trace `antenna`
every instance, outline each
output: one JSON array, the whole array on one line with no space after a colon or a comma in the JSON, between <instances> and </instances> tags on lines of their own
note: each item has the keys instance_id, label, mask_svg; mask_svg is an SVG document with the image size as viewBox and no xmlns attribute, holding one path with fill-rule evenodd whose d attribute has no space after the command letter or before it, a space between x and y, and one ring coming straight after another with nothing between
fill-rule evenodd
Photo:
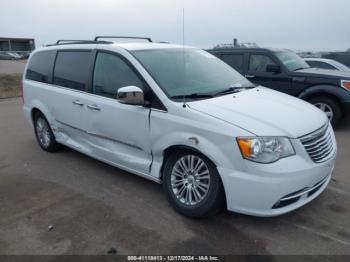
<instances>
[{"instance_id":1,"label":"antenna","mask_svg":"<svg viewBox=\"0 0 350 262\"><path fill-rule=\"evenodd\" d=\"M183 73L183 79L185 76L185 56L184 52L185 38L185 8L183 8L182 11L182 53L183 71L182 69ZM183 101L183 108L186 108L185 96L184 94Z\"/></svg>"},{"instance_id":2,"label":"antenna","mask_svg":"<svg viewBox=\"0 0 350 262\"><path fill-rule=\"evenodd\" d=\"M184 47L185 43L185 10L183 7L182 12L183 10L182 15L183 15L182 20L183 20L182 23L182 43Z\"/></svg>"}]
</instances>

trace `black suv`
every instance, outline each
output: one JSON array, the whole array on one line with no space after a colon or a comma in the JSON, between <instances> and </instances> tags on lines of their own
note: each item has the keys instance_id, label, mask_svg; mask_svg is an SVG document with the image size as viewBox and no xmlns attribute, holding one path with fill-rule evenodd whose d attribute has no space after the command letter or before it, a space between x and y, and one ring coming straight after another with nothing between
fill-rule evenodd
<instances>
[{"instance_id":1,"label":"black suv","mask_svg":"<svg viewBox=\"0 0 350 262\"><path fill-rule=\"evenodd\" d=\"M289 50L279 50L260 48L219 48L217 49L207 50L228 64L254 83L260 85L267 87L295 96L308 101L316 106L325 112L334 126L338 123L340 119L350 115L350 73L332 70L327 70L312 68L302 59L296 54Z\"/></svg>"}]
</instances>

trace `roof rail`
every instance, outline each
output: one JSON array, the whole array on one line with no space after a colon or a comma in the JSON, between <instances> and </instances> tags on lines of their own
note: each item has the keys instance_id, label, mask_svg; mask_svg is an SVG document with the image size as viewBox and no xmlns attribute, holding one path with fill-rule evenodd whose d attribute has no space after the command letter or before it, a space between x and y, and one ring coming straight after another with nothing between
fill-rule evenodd
<instances>
[{"instance_id":1,"label":"roof rail","mask_svg":"<svg viewBox=\"0 0 350 262\"><path fill-rule=\"evenodd\" d=\"M64 45L75 44L110 44L114 42L99 40L100 39L106 38L109 39L119 39L117 38L124 39L136 39L145 40L148 42L152 42L151 38L147 37L137 37L119 36L98 36L93 40L81 40L65 39L61 39L56 41L56 42L57 43L45 45L48 46Z\"/></svg>"},{"instance_id":2,"label":"roof rail","mask_svg":"<svg viewBox=\"0 0 350 262\"><path fill-rule=\"evenodd\" d=\"M107 41L103 41L85 40L58 40L56 43L52 44L45 45L48 46L64 45L75 44L109 44L113 42Z\"/></svg>"},{"instance_id":3,"label":"roof rail","mask_svg":"<svg viewBox=\"0 0 350 262\"><path fill-rule=\"evenodd\" d=\"M57 40L56 45L58 45L63 43L67 43L82 42L91 42L91 40L69 40L66 39L62 40Z\"/></svg>"},{"instance_id":4,"label":"roof rail","mask_svg":"<svg viewBox=\"0 0 350 262\"><path fill-rule=\"evenodd\" d=\"M102 38L113 39L133 39L146 40L148 42L152 42L152 39L148 37L138 37L130 36L132 37L126 36L96 36L94 40L97 41Z\"/></svg>"},{"instance_id":5,"label":"roof rail","mask_svg":"<svg viewBox=\"0 0 350 262\"><path fill-rule=\"evenodd\" d=\"M83 43L87 44L102 43L113 43L109 41L105 41L89 40L58 40L56 43L56 45L63 44L85 44Z\"/></svg>"}]
</instances>

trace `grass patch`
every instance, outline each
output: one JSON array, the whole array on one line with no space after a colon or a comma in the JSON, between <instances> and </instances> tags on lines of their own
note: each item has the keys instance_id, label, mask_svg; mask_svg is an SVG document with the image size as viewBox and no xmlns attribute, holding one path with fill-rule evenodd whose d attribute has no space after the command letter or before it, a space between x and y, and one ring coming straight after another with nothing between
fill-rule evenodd
<instances>
[{"instance_id":1,"label":"grass patch","mask_svg":"<svg viewBox=\"0 0 350 262\"><path fill-rule=\"evenodd\" d=\"M16 97L21 96L22 74L14 74L8 75L0 74L0 98L5 98Z\"/></svg>"}]
</instances>

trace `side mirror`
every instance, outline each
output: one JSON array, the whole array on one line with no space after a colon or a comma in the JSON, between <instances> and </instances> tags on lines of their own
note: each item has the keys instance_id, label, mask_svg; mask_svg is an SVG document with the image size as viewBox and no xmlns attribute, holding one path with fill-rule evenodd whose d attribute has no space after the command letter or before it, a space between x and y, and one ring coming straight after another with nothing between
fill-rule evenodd
<instances>
[{"instance_id":1,"label":"side mirror","mask_svg":"<svg viewBox=\"0 0 350 262\"><path fill-rule=\"evenodd\" d=\"M281 69L279 65L273 64L267 64L266 68L266 72L279 73L281 72Z\"/></svg>"},{"instance_id":2,"label":"side mirror","mask_svg":"<svg viewBox=\"0 0 350 262\"><path fill-rule=\"evenodd\" d=\"M145 101L144 100L144 94L142 89L138 87L134 86L127 86L118 89L116 97L119 102L124 104L135 105L144 105Z\"/></svg>"}]
</instances>

